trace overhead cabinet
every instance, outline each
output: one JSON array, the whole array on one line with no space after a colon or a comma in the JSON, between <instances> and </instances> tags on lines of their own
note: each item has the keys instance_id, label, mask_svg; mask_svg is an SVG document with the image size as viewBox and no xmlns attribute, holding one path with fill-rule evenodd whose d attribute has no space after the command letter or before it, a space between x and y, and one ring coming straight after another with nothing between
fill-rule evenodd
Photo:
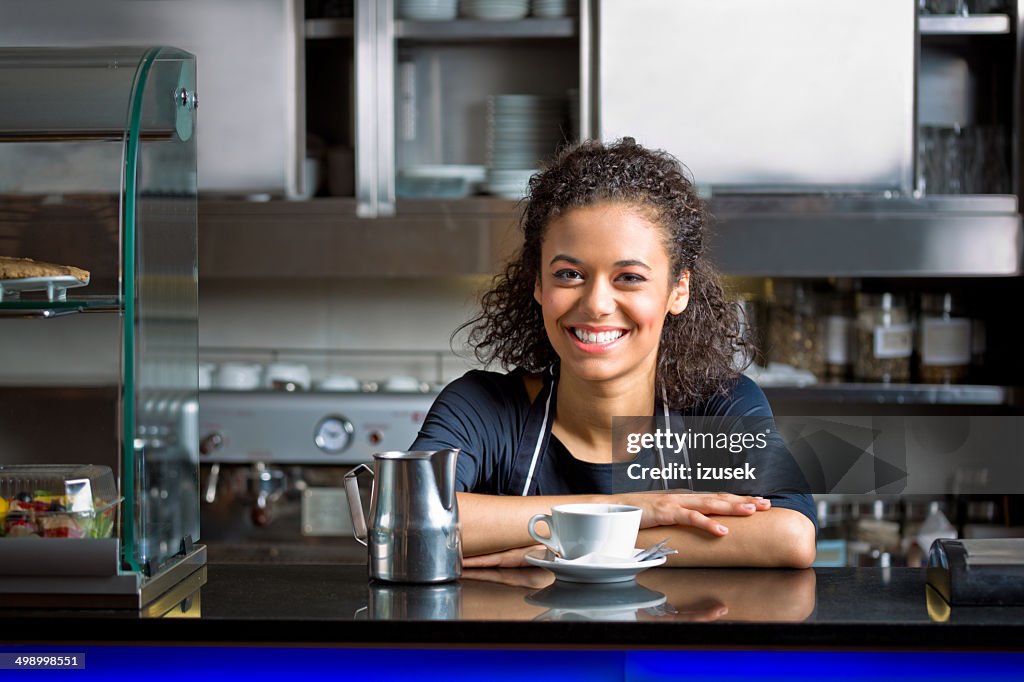
<instances>
[{"instance_id":1,"label":"overhead cabinet","mask_svg":"<svg viewBox=\"0 0 1024 682\"><path fill-rule=\"evenodd\" d=\"M599 134L603 140L631 136L645 145L669 150L688 166L699 184L712 186L714 191L771 192L911 192L914 184L915 72L917 3L913 0L863 0L853 3L794 0L771 3L755 0L603 0L597 3L597 90Z\"/></svg>"},{"instance_id":2,"label":"overhead cabinet","mask_svg":"<svg viewBox=\"0 0 1024 682\"><path fill-rule=\"evenodd\" d=\"M198 82L203 93L198 130L198 187L206 195L296 195L300 186L301 162L305 152L302 3L298 0L47 0L4 0L0 14L0 47L44 47L117 46L146 44L179 46L198 56Z\"/></svg>"}]
</instances>

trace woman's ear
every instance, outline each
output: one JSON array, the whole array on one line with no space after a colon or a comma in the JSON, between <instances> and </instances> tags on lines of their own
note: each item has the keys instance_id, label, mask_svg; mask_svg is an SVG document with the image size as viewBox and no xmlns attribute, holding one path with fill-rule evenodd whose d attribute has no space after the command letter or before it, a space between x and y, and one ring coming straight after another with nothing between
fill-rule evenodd
<instances>
[{"instance_id":1,"label":"woman's ear","mask_svg":"<svg viewBox=\"0 0 1024 682\"><path fill-rule=\"evenodd\" d=\"M535 301L542 306L542 298L541 281L539 276L535 279L534 297Z\"/></svg>"},{"instance_id":2,"label":"woman's ear","mask_svg":"<svg viewBox=\"0 0 1024 682\"><path fill-rule=\"evenodd\" d=\"M690 274L688 270L684 270L670 293L668 312L674 315L678 315L684 311L688 305L690 293L689 290L689 280Z\"/></svg>"}]
</instances>

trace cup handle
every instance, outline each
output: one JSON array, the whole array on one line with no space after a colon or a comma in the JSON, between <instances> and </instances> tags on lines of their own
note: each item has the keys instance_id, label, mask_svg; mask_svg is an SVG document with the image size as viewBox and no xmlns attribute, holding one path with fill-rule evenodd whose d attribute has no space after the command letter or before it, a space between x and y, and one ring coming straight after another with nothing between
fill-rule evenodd
<instances>
[{"instance_id":1,"label":"cup handle","mask_svg":"<svg viewBox=\"0 0 1024 682\"><path fill-rule=\"evenodd\" d=\"M548 514L536 514L530 520L528 524L528 531L533 539L549 548L553 552L557 554L561 554L558 541L552 521L552 516ZM551 537L547 538L538 535L534 527L538 521L545 521L549 528Z\"/></svg>"}]
</instances>

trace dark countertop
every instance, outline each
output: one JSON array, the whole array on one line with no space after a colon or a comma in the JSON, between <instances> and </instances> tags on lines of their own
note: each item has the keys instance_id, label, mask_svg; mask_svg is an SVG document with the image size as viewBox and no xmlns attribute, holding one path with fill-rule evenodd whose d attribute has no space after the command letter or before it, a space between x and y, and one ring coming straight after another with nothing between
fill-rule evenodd
<instances>
[{"instance_id":1,"label":"dark countertop","mask_svg":"<svg viewBox=\"0 0 1024 682\"><path fill-rule=\"evenodd\" d=\"M1024 650L1024 607L947 607L936 594L928 600L924 569L826 568L803 570L654 568L641 574L635 583L601 586L555 583L551 574L541 568L468 570L459 582L437 586L409 586L368 583L365 566L334 564L207 564L205 585L184 602L176 596L172 611L0 609L6 642L160 642L328 644L430 644L593 645L677 647L790 647L899 649Z\"/></svg>"}]
</instances>

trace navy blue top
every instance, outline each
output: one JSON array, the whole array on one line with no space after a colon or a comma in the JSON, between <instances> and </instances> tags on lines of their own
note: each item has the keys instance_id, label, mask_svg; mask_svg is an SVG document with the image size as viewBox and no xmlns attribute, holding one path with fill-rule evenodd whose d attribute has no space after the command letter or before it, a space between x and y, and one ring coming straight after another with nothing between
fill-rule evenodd
<instances>
[{"instance_id":1,"label":"navy blue top","mask_svg":"<svg viewBox=\"0 0 1024 682\"><path fill-rule=\"evenodd\" d=\"M513 465L522 440L531 436L527 427L532 405L523 380L524 373L518 370L507 374L473 369L445 387L432 406L411 449L415 450L460 449L455 483L458 491L491 494L509 494ZM584 494L612 494L614 469L623 465L587 462L577 458L552 434L544 456L539 459L531 492L541 495ZM729 396L715 396L694 408L681 413L683 417L758 417L771 419L772 414L766 398L757 384L742 375ZM770 499L774 507L789 508L803 513L817 525L815 507L812 497L792 482L792 471L800 472L793 463L788 476L762 479L756 490L732 492L758 494ZM785 460L792 463L792 456L775 433L772 445L774 462L778 461L780 447ZM715 481L697 488L726 490L725 482ZM615 492L624 492L619 486Z\"/></svg>"}]
</instances>

